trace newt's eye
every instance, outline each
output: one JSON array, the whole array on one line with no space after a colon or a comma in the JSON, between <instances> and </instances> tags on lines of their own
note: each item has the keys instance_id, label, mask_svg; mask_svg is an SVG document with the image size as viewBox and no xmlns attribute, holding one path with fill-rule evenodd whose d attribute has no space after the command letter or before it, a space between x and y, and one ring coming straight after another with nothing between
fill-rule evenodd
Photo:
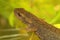
<instances>
[{"instance_id":1,"label":"newt's eye","mask_svg":"<svg viewBox=\"0 0 60 40\"><path fill-rule=\"evenodd\" d=\"M20 13L17 13L18 16L21 16Z\"/></svg>"}]
</instances>

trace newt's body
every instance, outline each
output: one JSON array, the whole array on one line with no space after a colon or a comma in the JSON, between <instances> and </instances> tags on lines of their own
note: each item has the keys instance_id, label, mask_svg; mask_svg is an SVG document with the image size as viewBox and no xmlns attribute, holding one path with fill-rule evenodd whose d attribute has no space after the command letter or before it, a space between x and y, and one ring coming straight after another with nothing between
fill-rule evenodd
<instances>
[{"instance_id":1,"label":"newt's body","mask_svg":"<svg viewBox=\"0 0 60 40\"><path fill-rule=\"evenodd\" d=\"M27 11L22 8L16 8L14 11L15 15L24 23L28 25L29 27L30 28L34 30L36 31L34 31L37 36L42 40L60 40L60 29L58 29L51 25L42 20L37 18L36 16Z\"/></svg>"}]
</instances>

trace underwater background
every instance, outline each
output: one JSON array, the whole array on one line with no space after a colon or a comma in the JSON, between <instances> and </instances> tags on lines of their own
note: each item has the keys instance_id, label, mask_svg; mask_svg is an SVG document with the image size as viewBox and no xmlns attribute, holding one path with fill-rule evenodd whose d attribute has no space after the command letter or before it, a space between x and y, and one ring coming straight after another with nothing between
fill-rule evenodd
<instances>
[{"instance_id":1,"label":"underwater background","mask_svg":"<svg viewBox=\"0 0 60 40\"><path fill-rule=\"evenodd\" d=\"M23 8L27 10L39 18L43 19L44 20L48 23L55 26L56 28L60 28L60 0L0 0L0 40L41 40L37 37L38 36L34 34L34 32L29 33L31 32L27 33L26 30L20 30L24 28L25 28L26 25L16 18L14 14L14 9L17 8Z\"/></svg>"}]
</instances>

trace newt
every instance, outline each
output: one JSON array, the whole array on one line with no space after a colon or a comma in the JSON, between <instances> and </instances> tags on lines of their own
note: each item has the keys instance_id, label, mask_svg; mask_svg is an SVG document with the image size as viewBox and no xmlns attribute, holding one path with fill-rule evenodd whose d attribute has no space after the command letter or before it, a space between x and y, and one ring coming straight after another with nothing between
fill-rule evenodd
<instances>
[{"instance_id":1,"label":"newt","mask_svg":"<svg viewBox=\"0 0 60 40\"><path fill-rule=\"evenodd\" d=\"M52 25L41 19L40 19L31 13L27 11L23 8L15 8L14 11L15 16L29 27L27 28L32 30L30 31L33 31L40 39L41 40L60 40L60 29L57 28Z\"/></svg>"}]
</instances>

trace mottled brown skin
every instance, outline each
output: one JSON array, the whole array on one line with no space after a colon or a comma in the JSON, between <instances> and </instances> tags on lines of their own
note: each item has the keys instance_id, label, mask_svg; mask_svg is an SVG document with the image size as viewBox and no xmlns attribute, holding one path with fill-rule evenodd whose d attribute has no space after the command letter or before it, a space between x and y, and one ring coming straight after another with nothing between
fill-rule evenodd
<instances>
[{"instance_id":1,"label":"mottled brown skin","mask_svg":"<svg viewBox=\"0 0 60 40\"><path fill-rule=\"evenodd\" d=\"M14 11L15 16L19 19L24 23L28 25L29 28L33 29L36 35L42 40L60 40L60 29L55 28L54 26L49 24L43 20L42 19L38 19L36 16L22 8L16 8ZM36 30L35 31L35 29L36 29Z\"/></svg>"}]
</instances>

